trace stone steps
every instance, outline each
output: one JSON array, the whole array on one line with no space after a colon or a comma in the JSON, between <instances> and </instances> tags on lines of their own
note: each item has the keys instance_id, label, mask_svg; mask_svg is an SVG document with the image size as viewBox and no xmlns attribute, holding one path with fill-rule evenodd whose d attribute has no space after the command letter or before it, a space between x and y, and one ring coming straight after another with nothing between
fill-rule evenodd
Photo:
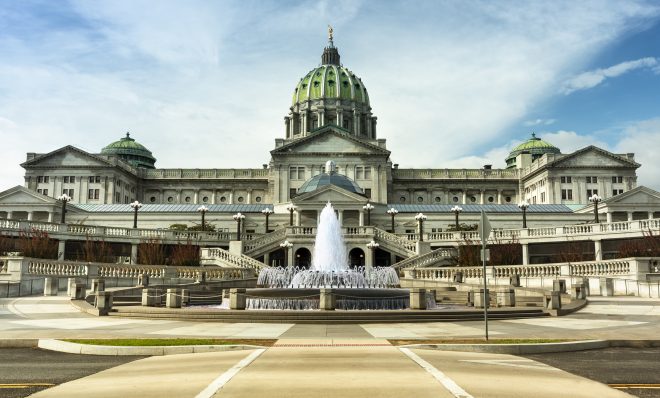
<instances>
[{"instance_id":1,"label":"stone steps","mask_svg":"<svg viewBox=\"0 0 660 398\"><path fill-rule=\"evenodd\" d=\"M216 322L295 323L335 323L340 324L373 323L426 322L456 322L472 320L483 320L483 310L439 310L415 311L411 310L391 311L283 311L247 310L243 311L221 310L204 310L172 309L149 307L120 307L111 312L110 316L133 318L140 318ZM489 319L495 320L500 319L523 318L545 316L544 312L540 309L525 308L519 309L500 309L492 308L489 312Z\"/></svg>"}]
</instances>

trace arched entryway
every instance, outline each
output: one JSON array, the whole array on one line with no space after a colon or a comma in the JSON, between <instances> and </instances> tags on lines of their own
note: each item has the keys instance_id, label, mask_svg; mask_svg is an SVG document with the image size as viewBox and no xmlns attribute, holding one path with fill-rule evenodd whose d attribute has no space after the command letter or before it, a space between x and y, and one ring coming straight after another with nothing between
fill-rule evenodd
<instances>
[{"instance_id":1,"label":"arched entryway","mask_svg":"<svg viewBox=\"0 0 660 398\"><path fill-rule=\"evenodd\" d=\"M376 247L374 255L375 256L373 265L378 267L383 266L391 266L391 253L382 249Z\"/></svg>"},{"instance_id":2,"label":"arched entryway","mask_svg":"<svg viewBox=\"0 0 660 398\"><path fill-rule=\"evenodd\" d=\"M295 253L294 262L295 266L301 267L308 268L311 266L311 252L306 248L299 248Z\"/></svg>"},{"instance_id":3,"label":"arched entryway","mask_svg":"<svg viewBox=\"0 0 660 398\"><path fill-rule=\"evenodd\" d=\"M364 266L365 264L365 258L364 251L359 248L355 248L349 251L349 264L351 267L360 266Z\"/></svg>"}]
</instances>

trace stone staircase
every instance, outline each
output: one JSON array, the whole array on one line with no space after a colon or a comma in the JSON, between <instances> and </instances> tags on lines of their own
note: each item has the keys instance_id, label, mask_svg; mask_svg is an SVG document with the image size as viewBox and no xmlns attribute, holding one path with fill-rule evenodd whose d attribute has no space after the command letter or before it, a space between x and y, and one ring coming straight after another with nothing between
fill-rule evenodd
<instances>
[{"instance_id":1,"label":"stone staircase","mask_svg":"<svg viewBox=\"0 0 660 398\"><path fill-rule=\"evenodd\" d=\"M408 258L417 255L416 248L416 243L385 231L374 227L374 239L380 246L383 249L391 252L402 257Z\"/></svg>"},{"instance_id":2,"label":"stone staircase","mask_svg":"<svg viewBox=\"0 0 660 398\"><path fill-rule=\"evenodd\" d=\"M267 265L255 259L243 254L239 255L232 254L230 252L220 248L203 248L200 263L205 266L212 265L228 268L249 268L255 270L256 273Z\"/></svg>"},{"instance_id":3,"label":"stone staircase","mask_svg":"<svg viewBox=\"0 0 660 398\"><path fill-rule=\"evenodd\" d=\"M263 256L266 254L279 248L280 243L284 241L286 237L286 228L281 228L252 240L244 242L244 254L249 257L256 258Z\"/></svg>"},{"instance_id":4,"label":"stone staircase","mask_svg":"<svg viewBox=\"0 0 660 398\"><path fill-rule=\"evenodd\" d=\"M403 269L420 268L447 265L446 263L451 262L452 258L452 252L448 249L441 248L422 255L415 255L399 262L392 266L396 269Z\"/></svg>"}]
</instances>

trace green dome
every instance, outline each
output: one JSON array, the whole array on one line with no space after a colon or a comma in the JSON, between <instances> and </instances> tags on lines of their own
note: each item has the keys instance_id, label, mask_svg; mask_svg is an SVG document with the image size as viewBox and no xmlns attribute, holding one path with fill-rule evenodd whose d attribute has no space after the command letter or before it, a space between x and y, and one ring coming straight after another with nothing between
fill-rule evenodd
<instances>
[{"instance_id":1,"label":"green dome","mask_svg":"<svg viewBox=\"0 0 660 398\"><path fill-rule=\"evenodd\" d=\"M507 168L512 168L516 166L516 156L524 152L530 153L533 161L545 154L557 154L561 153L559 148L537 137L533 132L531 138L515 147L510 153L506 160Z\"/></svg>"},{"instance_id":2,"label":"green dome","mask_svg":"<svg viewBox=\"0 0 660 398\"><path fill-rule=\"evenodd\" d=\"M300 80L294 91L292 103L294 104L303 102L307 100L332 99L338 99L352 101L369 106L369 99L367 91L360 79L352 72L343 66L331 64L324 64L312 70Z\"/></svg>"},{"instance_id":3,"label":"green dome","mask_svg":"<svg viewBox=\"0 0 660 398\"><path fill-rule=\"evenodd\" d=\"M102 149L101 154L106 155L115 155L136 167L148 168L152 169L155 168L155 162L156 160L148 149L130 137L130 133L127 132L125 137L108 145Z\"/></svg>"}]
</instances>

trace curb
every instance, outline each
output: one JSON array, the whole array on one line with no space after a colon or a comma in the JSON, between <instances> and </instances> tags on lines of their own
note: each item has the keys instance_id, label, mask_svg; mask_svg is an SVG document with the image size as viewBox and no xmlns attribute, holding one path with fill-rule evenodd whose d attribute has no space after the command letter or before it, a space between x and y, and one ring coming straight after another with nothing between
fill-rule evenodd
<instances>
[{"instance_id":1,"label":"curb","mask_svg":"<svg viewBox=\"0 0 660 398\"><path fill-rule=\"evenodd\" d=\"M660 340L586 340L582 341L551 343L525 344L419 344L403 345L399 347L432 350L473 352L488 353L511 354L515 355L526 354L538 354L547 353L568 352L617 347L637 348L660 347Z\"/></svg>"},{"instance_id":2,"label":"curb","mask_svg":"<svg viewBox=\"0 0 660 398\"><path fill-rule=\"evenodd\" d=\"M199 345L177 346L113 346L91 345L74 343L53 339L39 339L36 347L47 350L73 354L94 355L117 356L158 356L197 353L206 353L228 351L234 351L258 349L267 347L251 345Z\"/></svg>"},{"instance_id":3,"label":"curb","mask_svg":"<svg viewBox=\"0 0 660 398\"><path fill-rule=\"evenodd\" d=\"M0 348L34 348L38 346L39 339L0 339Z\"/></svg>"}]
</instances>

